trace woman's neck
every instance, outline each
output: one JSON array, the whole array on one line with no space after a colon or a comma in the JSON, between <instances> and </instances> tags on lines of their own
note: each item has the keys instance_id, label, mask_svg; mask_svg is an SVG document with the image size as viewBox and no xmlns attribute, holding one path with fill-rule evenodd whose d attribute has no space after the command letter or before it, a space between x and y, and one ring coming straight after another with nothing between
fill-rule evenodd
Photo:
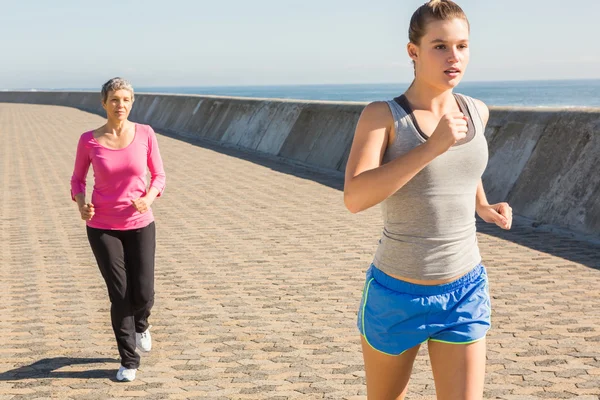
<instances>
[{"instance_id":1,"label":"woman's neck","mask_svg":"<svg viewBox=\"0 0 600 400\"><path fill-rule=\"evenodd\" d=\"M429 111L435 114L443 115L456 107L456 101L453 96L452 89L441 89L428 84L416 79L406 91L405 95L413 109Z\"/></svg>"},{"instance_id":2,"label":"woman's neck","mask_svg":"<svg viewBox=\"0 0 600 400\"><path fill-rule=\"evenodd\" d=\"M128 129L130 122L127 120L114 120L108 119L107 123L105 125L105 130L106 132L114 134L118 136Z\"/></svg>"}]
</instances>

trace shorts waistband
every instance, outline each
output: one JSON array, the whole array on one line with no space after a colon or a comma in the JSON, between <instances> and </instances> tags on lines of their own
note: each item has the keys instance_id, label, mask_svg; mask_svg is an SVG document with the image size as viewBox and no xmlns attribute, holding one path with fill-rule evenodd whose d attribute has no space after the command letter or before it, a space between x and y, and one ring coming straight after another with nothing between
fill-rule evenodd
<instances>
[{"instance_id":1,"label":"shorts waistband","mask_svg":"<svg viewBox=\"0 0 600 400\"><path fill-rule=\"evenodd\" d=\"M478 279L481 275L485 273L485 267L480 263L464 275L454 281L439 285L424 285L416 284L400 280L390 276L385 273L372 264L370 268L373 277L377 282L386 287L397 292L418 295L435 295L450 292L473 282Z\"/></svg>"}]
</instances>

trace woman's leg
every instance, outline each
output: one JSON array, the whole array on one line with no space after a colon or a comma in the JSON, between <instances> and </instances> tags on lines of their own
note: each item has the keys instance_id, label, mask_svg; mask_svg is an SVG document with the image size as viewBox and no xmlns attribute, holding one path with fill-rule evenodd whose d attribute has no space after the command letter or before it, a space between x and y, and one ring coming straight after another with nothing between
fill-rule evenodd
<instances>
[{"instance_id":1,"label":"woman's leg","mask_svg":"<svg viewBox=\"0 0 600 400\"><path fill-rule=\"evenodd\" d=\"M141 333L147 330L149 326L148 320L154 303L154 274L156 241L155 226L154 222L143 228L127 232L127 237L124 244L125 257L131 290L131 300L133 308L135 320L135 331Z\"/></svg>"},{"instance_id":2,"label":"woman's leg","mask_svg":"<svg viewBox=\"0 0 600 400\"><path fill-rule=\"evenodd\" d=\"M102 275L106 283L111 303L111 319L114 333L117 341L119 353L121 357L121 363L125 368L132 369L139 368L140 356L135 351L136 347L133 311L129 298L129 289L125 265L123 244L120 237L123 232L96 229L88 227L87 231L90 244Z\"/></svg>"},{"instance_id":3,"label":"woman's leg","mask_svg":"<svg viewBox=\"0 0 600 400\"><path fill-rule=\"evenodd\" d=\"M363 336L361 336L363 357L364 359L367 388L367 400L402 400L406 395L414 361L418 352L420 345L414 347L397 356L387 355L376 350L368 344Z\"/></svg>"},{"instance_id":4,"label":"woman's leg","mask_svg":"<svg viewBox=\"0 0 600 400\"><path fill-rule=\"evenodd\" d=\"M486 360L486 343L485 339L469 344L452 344L433 341L429 341L428 347L435 383L437 400L479 400L483 398Z\"/></svg>"},{"instance_id":5,"label":"woman's leg","mask_svg":"<svg viewBox=\"0 0 600 400\"><path fill-rule=\"evenodd\" d=\"M467 400L479 400L483 398L486 361L486 334L491 325L491 304L487 274L483 266L478 266L466 276L464 285L451 292L436 296L437 310L430 315L430 322L438 331L431 336L428 346L438 399Z\"/></svg>"}]
</instances>

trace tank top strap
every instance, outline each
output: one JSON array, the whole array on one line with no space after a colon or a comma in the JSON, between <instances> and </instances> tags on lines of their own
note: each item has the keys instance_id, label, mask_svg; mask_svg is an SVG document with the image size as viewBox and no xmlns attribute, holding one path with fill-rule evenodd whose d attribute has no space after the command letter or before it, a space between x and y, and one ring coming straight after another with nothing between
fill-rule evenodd
<instances>
[{"instance_id":1,"label":"tank top strap","mask_svg":"<svg viewBox=\"0 0 600 400\"><path fill-rule=\"evenodd\" d=\"M389 107L393 117L394 121L394 127L395 131L396 141L402 136L410 135L408 137L418 136L418 132L414 131L410 117L406 110L394 99L386 101Z\"/></svg>"},{"instance_id":2,"label":"tank top strap","mask_svg":"<svg viewBox=\"0 0 600 400\"><path fill-rule=\"evenodd\" d=\"M388 100L387 103L394 119L395 125L396 125L402 120L408 116L407 112L394 100Z\"/></svg>"},{"instance_id":3,"label":"tank top strap","mask_svg":"<svg viewBox=\"0 0 600 400\"><path fill-rule=\"evenodd\" d=\"M483 132L484 127L483 122L477 107L473 98L462 94L456 93L456 97L461 104L468 112L471 120L475 126L476 131Z\"/></svg>"}]
</instances>

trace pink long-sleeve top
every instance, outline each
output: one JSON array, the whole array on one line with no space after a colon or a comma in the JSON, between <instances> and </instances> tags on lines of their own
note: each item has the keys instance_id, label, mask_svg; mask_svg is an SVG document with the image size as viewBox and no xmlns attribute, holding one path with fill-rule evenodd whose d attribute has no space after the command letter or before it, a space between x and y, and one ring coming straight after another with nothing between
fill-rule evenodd
<instances>
[{"instance_id":1,"label":"pink long-sleeve top","mask_svg":"<svg viewBox=\"0 0 600 400\"><path fill-rule=\"evenodd\" d=\"M147 194L146 174L148 169L151 175L150 188L155 187L158 191L160 196L164 190L166 179L155 133L149 125L135 124L135 133L133 141L127 147L120 149L111 149L103 146L93 137L93 131L86 132L81 135L77 149L74 171L71 180L71 196L74 201L77 194L86 192L86 177L91 163L94 173L94 184L91 201L95 209L95 215L86 223L89 227L101 229L120 230L127 230L143 228L155 220L151 210L141 213L137 211L131 202Z\"/></svg>"}]
</instances>

